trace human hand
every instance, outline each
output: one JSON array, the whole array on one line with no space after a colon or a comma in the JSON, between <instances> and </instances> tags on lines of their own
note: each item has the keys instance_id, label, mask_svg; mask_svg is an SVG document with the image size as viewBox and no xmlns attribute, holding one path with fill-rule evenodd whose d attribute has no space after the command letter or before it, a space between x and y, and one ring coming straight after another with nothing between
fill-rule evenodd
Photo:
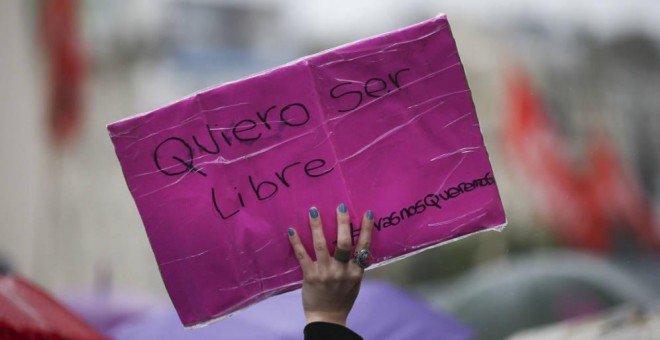
<instances>
[{"instance_id":1,"label":"human hand","mask_svg":"<svg viewBox=\"0 0 660 340\"><path fill-rule=\"evenodd\" d=\"M289 240L300 263L303 273L303 283L302 290L303 306L307 323L320 321L338 324L345 326L348 315L357 297L365 268L352 261L348 261L349 255L342 258L341 254L351 254L352 247L349 215L345 204L340 204L337 210L337 247L334 258L330 257L322 226L321 219L317 208L311 208L309 214L309 220L312 233L316 262L312 261L293 228L289 228ZM357 250L369 249L371 242L371 236L374 223L372 211L368 211L363 215Z\"/></svg>"}]
</instances>

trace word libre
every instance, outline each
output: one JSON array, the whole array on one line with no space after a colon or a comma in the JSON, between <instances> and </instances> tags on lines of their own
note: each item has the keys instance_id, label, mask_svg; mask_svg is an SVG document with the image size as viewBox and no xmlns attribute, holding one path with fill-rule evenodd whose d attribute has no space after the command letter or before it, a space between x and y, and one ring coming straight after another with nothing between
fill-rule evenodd
<instances>
[{"instance_id":1,"label":"word libre","mask_svg":"<svg viewBox=\"0 0 660 340\"><path fill-rule=\"evenodd\" d=\"M286 171L293 168L298 168L297 170L302 171L308 178L314 178L322 176L331 172L335 168L331 167L326 167L327 162L323 159L313 159L305 163L295 162L287 165L280 171L274 173L276 180L273 181L265 180L255 182L252 176L247 176L251 191L258 200L261 201L273 198L277 193L281 186L287 188L291 187L291 183L287 182ZM220 207L219 200L216 195L214 188L211 188L211 196L214 208L221 218L226 220L240 212L240 208L236 206L233 211L229 213L223 213ZM240 203L240 207L245 207L245 204L242 193L238 192L236 195Z\"/></svg>"}]
</instances>

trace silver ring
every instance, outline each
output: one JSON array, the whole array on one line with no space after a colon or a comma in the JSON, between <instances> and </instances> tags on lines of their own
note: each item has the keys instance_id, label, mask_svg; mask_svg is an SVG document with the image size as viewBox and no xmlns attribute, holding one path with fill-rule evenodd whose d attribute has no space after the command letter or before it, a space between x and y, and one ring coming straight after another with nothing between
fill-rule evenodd
<instances>
[{"instance_id":1,"label":"silver ring","mask_svg":"<svg viewBox=\"0 0 660 340\"><path fill-rule=\"evenodd\" d=\"M365 249L360 249L356 254L356 256L354 260L355 262L360 268L365 269L371 265L371 262L372 258L371 258L369 250Z\"/></svg>"}]
</instances>

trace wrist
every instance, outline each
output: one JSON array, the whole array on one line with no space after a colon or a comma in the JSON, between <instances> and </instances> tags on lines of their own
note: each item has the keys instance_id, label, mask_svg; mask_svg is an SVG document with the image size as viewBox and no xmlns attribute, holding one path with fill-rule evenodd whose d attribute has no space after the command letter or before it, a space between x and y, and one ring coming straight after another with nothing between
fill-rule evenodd
<instances>
[{"instance_id":1,"label":"wrist","mask_svg":"<svg viewBox=\"0 0 660 340\"><path fill-rule=\"evenodd\" d=\"M347 315L340 313L335 313L313 312L306 312L305 315L307 324L314 322L324 322L338 324L345 327L346 325Z\"/></svg>"}]
</instances>

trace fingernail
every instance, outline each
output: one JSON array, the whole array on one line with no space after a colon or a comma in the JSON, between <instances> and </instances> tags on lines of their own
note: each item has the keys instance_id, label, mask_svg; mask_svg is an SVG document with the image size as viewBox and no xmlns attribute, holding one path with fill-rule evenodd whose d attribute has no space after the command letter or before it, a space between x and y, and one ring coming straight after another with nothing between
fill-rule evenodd
<instances>
[{"instance_id":1,"label":"fingernail","mask_svg":"<svg viewBox=\"0 0 660 340\"><path fill-rule=\"evenodd\" d=\"M341 213L345 213L347 212L347 208L345 204L343 203L341 203L338 208L339 212Z\"/></svg>"},{"instance_id":2,"label":"fingernail","mask_svg":"<svg viewBox=\"0 0 660 340\"><path fill-rule=\"evenodd\" d=\"M289 236L293 236L295 234L295 230L293 228L289 228L288 231Z\"/></svg>"},{"instance_id":3,"label":"fingernail","mask_svg":"<svg viewBox=\"0 0 660 340\"><path fill-rule=\"evenodd\" d=\"M319 213L317 209L318 208L312 207L310 210L309 214L311 218L317 218L319 215Z\"/></svg>"},{"instance_id":4,"label":"fingernail","mask_svg":"<svg viewBox=\"0 0 660 340\"><path fill-rule=\"evenodd\" d=\"M373 220L373 212L370 210L369 209L366 213L366 216L368 220Z\"/></svg>"}]
</instances>

